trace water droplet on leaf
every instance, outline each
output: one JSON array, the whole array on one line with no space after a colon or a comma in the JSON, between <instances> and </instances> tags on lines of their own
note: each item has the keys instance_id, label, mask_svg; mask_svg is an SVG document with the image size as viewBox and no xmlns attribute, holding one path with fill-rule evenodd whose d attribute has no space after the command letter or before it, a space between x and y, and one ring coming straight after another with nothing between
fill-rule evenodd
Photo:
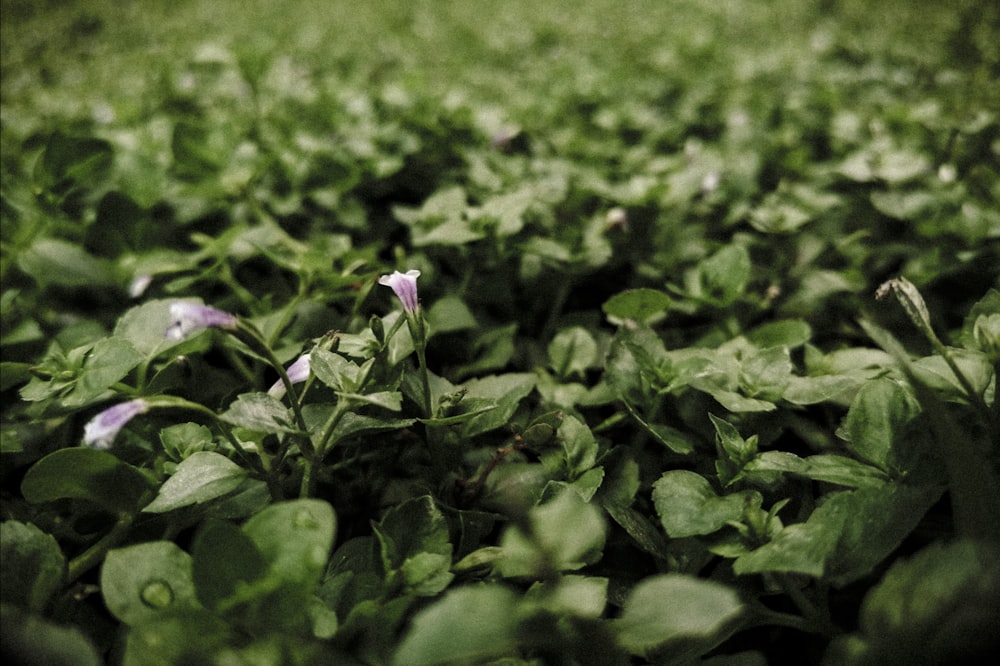
<instances>
[{"instance_id":1,"label":"water droplet on leaf","mask_svg":"<svg viewBox=\"0 0 1000 666\"><path fill-rule=\"evenodd\" d=\"M142 590L140 595L143 603L152 608L159 609L168 607L174 601L174 594L172 589L168 583L162 580L155 580L146 584Z\"/></svg>"},{"instance_id":2,"label":"water droplet on leaf","mask_svg":"<svg viewBox=\"0 0 1000 666\"><path fill-rule=\"evenodd\" d=\"M308 510L302 509L295 516L293 520L294 526L298 528L311 529L317 529L320 525Z\"/></svg>"}]
</instances>

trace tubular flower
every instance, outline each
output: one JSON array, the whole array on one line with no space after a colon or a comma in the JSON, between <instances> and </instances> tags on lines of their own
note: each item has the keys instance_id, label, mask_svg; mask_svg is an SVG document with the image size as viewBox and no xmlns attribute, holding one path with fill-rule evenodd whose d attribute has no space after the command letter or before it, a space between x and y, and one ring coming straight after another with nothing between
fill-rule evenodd
<instances>
[{"instance_id":1,"label":"tubular flower","mask_svg":"<svg viewBox=\"0 0 1000 666\"><path fill-rule=\"evenodd\" d=\"M287 375L292 384L296 384L301 383L307 380L310 374L310 361L311 357L308 353L302 355L291 365L286 370ZM270 396L280 399L286 394L286 388L282 380L280 379L271 386L268 392Z\"/></svg>"},{"instance_id":2,"label":"tubular flower","mask_svg":"<svg viewBox=\"0 0 1000 666\"><path fill-rule=\"evenodd\" d=\"M395 270L391 275L384 275L379 278L379 284L389 286L400 300L406 313L412 313L416 311L418 307L418 297L416 284L416 280L420 275L420 271L414 269L406 272L405 274Z\"/></svg>"},{"instance_id":3,"label":"tubular flower","mask_svg":"<svg viewBox=\"0 0 1000 666\"><path fill-rule=\"evenodd\" d=\"M150 407L146 400L140 398L115 405L99 413L85 425L83 443L95 449L109 449L119 431L133 418L139 414L149 411Z\"/></svg>"},{"instance_id":4,"label":"tubular flower","mask_svg":"<svg viewBox=\"0 0 1000 666\"><path fill-rule=\"evenodd\" d=\"M178 301L171 304L170 311L172 322L165 332L165 338L172 340L181 340L202 329L215 327L231 329L236 327L237 321L235 315L204 305L183 301Z\"/></svg>"}]
</instances>

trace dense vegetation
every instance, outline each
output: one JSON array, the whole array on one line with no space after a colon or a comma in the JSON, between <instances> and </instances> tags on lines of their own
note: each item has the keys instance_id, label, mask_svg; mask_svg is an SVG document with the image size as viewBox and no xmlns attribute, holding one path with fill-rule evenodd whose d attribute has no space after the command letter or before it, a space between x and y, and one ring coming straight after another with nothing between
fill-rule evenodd
<instances>
[{"instance_id":1,"label":"dense vegetation","mask_svg":"<svg viewBox=\"0 0 1000 666\"><path fill-rule=\"evenodd\" d=\"M479 2L37 2L2 0L2 193L2 650L44 664L560 664L958 663L984 654L1000 632L1000 399L1000 9L993 2L677 2Z\"/></svg>"}]
</instances>

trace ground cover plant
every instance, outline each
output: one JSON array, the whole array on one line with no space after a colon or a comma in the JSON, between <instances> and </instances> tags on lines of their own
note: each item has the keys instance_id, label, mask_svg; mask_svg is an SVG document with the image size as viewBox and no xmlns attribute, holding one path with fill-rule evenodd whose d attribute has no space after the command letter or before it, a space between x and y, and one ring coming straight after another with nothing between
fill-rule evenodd
<instances>
[{"instance_id":1,"label":"ground cover plant","mask_svg":"<svg viewBox=\"0 0 1000 666\"><path fill-rule=\"evenodd\" d=\"M990 3L702 2L463 3L231 2L2 2L2 367L2 651L8 657L48 664L768 664L974 663L1000 635L1000 403L996 396L1000 343L1000 10Z\"/></svg>"}]
</instances>

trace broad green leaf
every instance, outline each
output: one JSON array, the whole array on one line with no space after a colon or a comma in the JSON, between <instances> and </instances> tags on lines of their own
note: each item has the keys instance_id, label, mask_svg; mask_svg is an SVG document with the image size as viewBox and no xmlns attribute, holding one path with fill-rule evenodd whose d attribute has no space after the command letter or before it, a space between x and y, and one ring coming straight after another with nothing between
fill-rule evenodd
<instances>
[{"instance_id":1,"label":"broad green leaf","mask_svg":"<svg viewBox=\"0 0 1000 666\"><path fill-rule=\"evenodd\" d=\"M847 440L850 450L863 459L884 470L889 468L893 448L903 434L906 425L921 411L915 399L897 382L887 378L879 378L865 384L857 394L838 434Z\"/></svg>"},{"instance_id":2,"label":"broad green leaf","mask_svg":"<svg viewBox=\"0 0 1000 666\"><path fill-rule=\"evenodd\" d=\"M114 330L114 337L127 341L136 350L146 358L151 358L156 354L178 344L184 344L183 341L172 341L167 339L165 334L172 321L170 307L176 301L172 299L164 299L150 301L127 310L119 319Z\"/></svg>"},{"instance_id":3,"label":"broad green leaf","mask_svg":"<svg viewBox=\"0 0 1000 666\"><path fill-rule=\"evenodd\" d=\"M756 472L778 472L795 474L811 479L853 488L872 487L881 486L890 480L887 474L879 468L848 457L828 454L818 454L804 459L784 451L766 451L759 455L745 466L743 470L745 477L752 478Z\"/></svg>"},{"instance_id":4,"label":"broad green leaf","mask_svg":"<svg viewBox=\"0 0 1000 666\"><path fill-rule=\"evenodd\" d=\"M558 440L562 446L566 467L572 480L591 469L596 462L598 451L598 444L590 429L581 421L573 416L567 415L562 421L558 429Z\"/></svg>"},{"instance_id":5,"label":"broad green leaf","mask_svg":"<svg viewBox=\"0 0 1000 666\"><path fill-rule=\"evenodd\" d=\"M209 655L219 654L232 640L233 628L217 615L203 609L196 609L174 614L165 613L144 619L141 624L130 627L125 640L125 652L122 660L123 666L170 666L183 663L195 664Z\"/></svg>"},{"instance_id":6,"label":"broad green leaf","mask_svg":"<svg viewBox=\"0 0 1000 666\"><path fill-rule=\"evenodd\" d=\"M968 349L977 349L989 355L994 362L1000 359L1000 290L992 287L970 310L964 321L961 334L961 340L964 347Z\"/></svg>"},{"instance_id":7,"label":"broad green leaf","mask_svg":"<svg viewBox=\"0 0 1000 666\"><path fill-rule=\"evenodd\" d=\"M810 340L812 336L812 329L807 322L797 319L793 320L784 320L772 322L762 325L746 333L746 338L755 346L761 349L784 347L789 349L793 349L801 346Z\"/></svg>"},{"instance_id":8,"label":"broad green leaf","mask_svg":"<svg viewBox=\"0 0 1000 666\"><path fill-rule=\"evenodd\" d=\"M608 383L620 398L636 405L642 405L651 389L650 378L656 377L659 370L670 362L663 341L650 328L642 327L634 330L621 329L612 342L605 364L605 374Z\"/></svg>"},{"instance_id":9,"label":"broad green leaf","mask_svg":"<svg viewBox=\"0 0 1000 666\"><path fill-rule=\"evenodd\" d=\"M643 513L623 504L611 501L603 504L606 511L617 524L623 528L626 532L644 552L659 558L665 558L668 549L666 540L661 529L654 525L653 521Z\"/></svg>"},{"instance_id":10,"label":"broad green leaf","mask_svg":"<svg viewBox=\"0 0 1000 666\"><path fill-rule=\"evenodd\" d=\"M247 476L247 471L221 454L208 451L201 451L193 454L181 462L174 473L161 487L157 496L143 511L151 513L162 513L193 504L200 504L224 496L237 488Z\"/></svg>"},{"instance_id":11,"label":"broad green leaf","mask_svg":"<svg viewBox=\"0 0 1000 666\"><path fill-rule=\"evenodd\" d=\"M773 402L780 400L791 378L792 366L789 355L788 347L773 347L764 349L747 357L740 363L739 382L742 392L750 397L768 400Z\"/></svg>"},{"instance_id":12,"label":"broad green leaf","mask_svg":"<svg viewBox=\"0 0 1000 666\"><path fill-rule=\"evenodd\" d=\"M41 615L52 597L64 584L66 572L66 561L58 544L53 536L44 532L32 524L9 520L0 524L0 581L3 591L3 602Z\"/></svg>"},{"instance_id":13,"label":"broad green leaf","mask_svg":"<svg viewBox=\"0 0 1000 666\"><path fill-rule=\"evenodd\" d=\"M393 656L392 663L398 666L429 666L448 663L475 663L512 653L517 646L516 625L518 597L511 591L499 585L472 585L451 590L430 606L417 613Z\"/></svg>"},{"instance_id":14,"label":"broad green leaf","mask_svg":"<svg viewBox=\"0 0 1000 666\"><path fill-rule=\"evenodd\" d=\"M854 394L865 382L865 376L856 374L846 374L842 375L826 375L801 377L791 376L781 396L785 401L797 405L808 405L826 402L838 402Z\"/></svg>"},{"instance_id":15,"label":"broad green leaf","mask_svg":"<svg viewBox=\"0 0 1000 666\"><path fill-rule=\"evenodd\" d=\"M581 376L595 362L598 350L596 342L591 334L582 327L577 326L561 330L553 339L548 346L549 365L560 378L565 378L573 374Z\"/></svg>"},{"instance_id":16,"label":"broad green leaf","mask_svg":"<svg viewBox=\"0 0 1000 666\"><path fill-rule=\"evenodd\" d=\"M1000 553L995 546L966 540L949 543L934 543L909 558L897 561L864 600L860 615L860 632L835 644L830 653L846 664L891 663L973 663L995 648L997 619L1000 615Z\"/></svg>"},{"instance_id":17,"label":"broad green leaf","mask_svg":"<svg viewBox=\"0 0 1000 666\"><path fill-rule=\"evenodd\" d=\"M34 175L36 185L61 196L75 189L95 185L106 176L111 167L114 155L112 145L100 138L70 136L60 131L56 131L48 138L41 157L36 164Z\"/></svg>"},{"instance_id":18,"label":"broad green leaf","mask_svg":"<svg viewBox=\"0 0 1000 666\"><path fill-rule=\"evenodd\" d=\"M467 399L481 398L496 401L496 408L468 420L462 427L464 437L472 437L507 425L523 398L531 392L536 382L536 376L532 373L510 373L471 380L464 385Z\"/></svg>"},{"instance_id":19,"label":"broad green leaf","mask_svg":"<svg viewBox=\"0 0 1000 666\"><path fill-rule=\"evenodd\" d=\"M248 604L258 600L271 589L253 585L267 573L267 563L252 540L238 527L230 523L217 520L210 520L204 524L198 532L192 546L192 573L198 599L207 608L224 615L235 608L239 610L238 604Z\"/></svg>"},{"instance_id":20,"label":"broad green leaf","mask_svg":"<svg viewBox=\"0 0 1000 666\"><path fill-rule=\"evenodd\" d=\"M79 246L62 240L47 238L40 238L18 255L18 267L26 274L34 278L43 289L50 286L71 287L109 287L114 283L111 274L102 261L92 256Z\"/></svg>"},{"instance_id":21,"label":"broad green leaf","mask_svg":"<svg viewBox=\"0 0 1000 666\"><path fill-rule=\"evenodd\" d=\"M82 447L58 450L41 459L27 471L21 485L21 491L26 500L33 503L48 502L66 498L83 499L93 502L104 509L114 514L135 512L147 502L153 491L153 483L136 468L122 461L109 452Z\"/></svg>"},{"instance_id":22,"label":"broad green leaf","mask_svg":"<svg viewBox=\"0 0 1000 666\"><path fill-rule=\"evenodd\" d=\"M64 405L74 407L86 404L98 398L107 390L123 378L143 360L143 356L128 342L118 337L112 337L99 340L90 351L81 373L74 386L73 392L63 400Z\"/></svg>"},{"instance_id":23,"label":"broad green leaf","mask_svg":"<svg viewBox=\"0 0 1000 666\"><path fill-rule=\"evenodd\" d=\"M80 628L60 622L51 622L41 615L7 603L6 598L2 606L3 620L3 654L7 664L40 664L66 666L99 666L105 663L93 643ZM8 589L5 582L5 598Z\"/></svg>"},{"instance_id":24,"label":"broad green leaf","mask_svg":"<svg viewBox=\"0 0 1000 666\"><path fill-rule=\"evenodd\" d=\"M190 556L175 544L167 541L153 541L110 551L105 558L101 573L101 589L105 604L114 616L126 624L135 625L140 624L160 614L173 614L179 611L201 608L195 593Z\"/></svg>"},{"instance_id":25,"label":"broad green leaf","mask_svg":"<svg viewBox=\"0 0 1000 666\"><path fill-rule=\"evenodd\" d=\"M738 595L733 589L716 582L679 574L666 574L646 578L635 587L626 600L621 618L614 622L619 642L633 654L644 655L668 642L679 639L709 638L718 633L742 614L744 607Z\"/></svg>"},{"instance_id":26,"label":"broad green leaf","mask_svg":"<svg viewBox=\"0 0 1000 666\"><path fill-rule=\"evenodd\" d=\"M342 393L337 394L340 398L362 403L366 403L374 405L390 411L399 412L402 407L402 394L399 392L382 391L368 394Z\"/></svg>"},{"instance_id":27,"label":"broad green leaf","mask_svg":"<svg viewBox=\"0 0 1000 666\"><path fill-rule=\"evenodd\" d=\"M310 357L310 370L321 382L337 391L353 391L357 385L360 369L358 365L340 355L318 347L312 351Z\"/></svg>"},{"instance_id":28,"label":"broad green leaf","mask_svg":"<svg viewBox=\"0 0 1000 666\"><path fill-rule=\"evenodd\" d=\"M553 582L540 582L533 585L524 595L523 604L527 606L537 608L556 615L599 618L604 611L607 603L608 579L602 578L566 575Z\"/></svg>"},{"instance_id":29,"label":"broad green leaf","mask_svg":"<svg viewBox=\"0 0 1000 666\"><path fill-rule=\"evenodd\" d=\"M399 430L406 428L416 423L417 419L386 419L357 414L353 412L346 412L337 424L334 429L331 441L336 442L359 435Z\"/></svg>"},{"instance_id":30,"label":"broad green leaf","mask_svg":"<svg viewBox=\"0 0 1000 666\"><path fill-rule=\"evenodd\" d=\"M161 430L159 434L160 441L167 455L174 460L180 461L197 452L213 446L214 437L211 431L205 426L189 422L169 426Z\"/></svg>"},{"instance_id":31,"label":"broad green leaf","mask_svg":"<svg viewBox=\"0 0 1000 666\"><path fill-rule=\"evenodd\" d=\"M219 418L224 422L256 432L271 433L293 433L298 431L294 424L294 418L290 410L278 399L266 393L246 393L239 396Z\"/></svg>"},{"instance_id":32,"label":"broad green leaf","mask_svg":"<svg viewBox=\"0 0 1000 666\"><path fill-rule=\"evenodd\" d=\"M432 596L442 591L451 580L452 546L450 542L447 523L430 496L422 496L408 501L390 510L374 528L380 547L383 566L387 572L398 570L402 572L408 591L419 596Z\"/></svg>"},{"instance_id":33,"label":"broad green leaf","mask_svg":"<svg viewBox=\"0 0 1000 666\"><path fill-rule=\"evenodd\" d=\"M427 310L427 319L432 334L440 334L469 329L474 329L478 327L477 321L468 306L459 297L449 296L438 300Z\"/></svg>"},{"instance_id":34,"label":"broad green leaf","mask_svg":"<svg viewBox=\"0 0 1000 666\"><path fill-rule=\"evenodd\" d=\"M961 382L956 376L951 367L943 357L936 355L915 360L912 368L917 378L928 386L940 392L947 400L969 402L969 396ZM995 376L994 366L987 355L976 351L960 349L950 349L949 353L962 375L966 379L976 396L985 396L989 402L988 392L995 395L995 390L991 386Z\"/></svg>"},{"instance_id":35,"label":"broad green leaf","mask_svg":"<svg viewBox=\"0 0 1000 666\"><path fill-rule=\"evenodd\" d=\"M606 301L602 306L603 312L613 321L619 321L632 320L639 323L646 323L665 313L672 303L671 297L664 292L657 290L645 288L625 290L620 292Z\"/></svg>"},{"instance_id":36,"label":"broad green leaf","mask_svg":"<svg viewBox=\"0 0 1000 666\"><path fill-rule=\"evenodd\" d=\"M544 578L558 571L577 570L599 558L605 542L605 521L599 508L582 500L577 493L564 490L554 499L534 507L529 512L525 526L511 525L505 530L501 538L502 557L497 568L502 575L509 577L525 577Z\"/></svg>"},{"instance_id":37,"label":"broad green leaf","mask_svg":"<svg viewBox=\"0 0 1000 666\"><path fill-rule=\"evenodd\" d=\"M316 584L325 568L333 542L336 526L336 519L331 505L324 501L313 499L300 499L271 505L255 515L244 525L243 532L254 542L270 569L270 573L289 585L311 586Z\"/></svg>"},{"instance_id":38,"label":"broad green leaf","mask_svg":"<svg viewBox=\"0 0 1000 666\"><path fill-rule=\"evenodd\" d=\"M806 522L786 527L770 542L735 560L734 571L739 575L768 572L793 572L830 580L838 585L846 584L866 575L898 547L942 493L942 488L884 484L879 486L840 492L831 496L810 515Z\"/></svg>"},{"instance_id":39,"label":"broad green leaf","mask_svg":"<svg viewBox=\"0 0 1000 666\"><path fill-rule=\"evenodd\" d=\"M742 245L728 245L700 263L698 267L699 281L699 291L694 295L708 300L720 308L730 305L742 295L749 280L751 265L748 251Z\"/></svg>"},{"instance_id":40,"label":"broad green leaf","mask_svg":"<svg viewBox=\"0 0 1000 666\"><path fill-rule=\"evenodd\" d=\"M728 521L736 521L740 519L748 502L755 501L759 504L760 496L756 491L742 491L721 497L717 495L705 478L698 474L685 470L673 470L664 473L653 485L653 501L662 526L669 536L677 538L714 533L726 525Z\"/></svg>"}]
</instances>

